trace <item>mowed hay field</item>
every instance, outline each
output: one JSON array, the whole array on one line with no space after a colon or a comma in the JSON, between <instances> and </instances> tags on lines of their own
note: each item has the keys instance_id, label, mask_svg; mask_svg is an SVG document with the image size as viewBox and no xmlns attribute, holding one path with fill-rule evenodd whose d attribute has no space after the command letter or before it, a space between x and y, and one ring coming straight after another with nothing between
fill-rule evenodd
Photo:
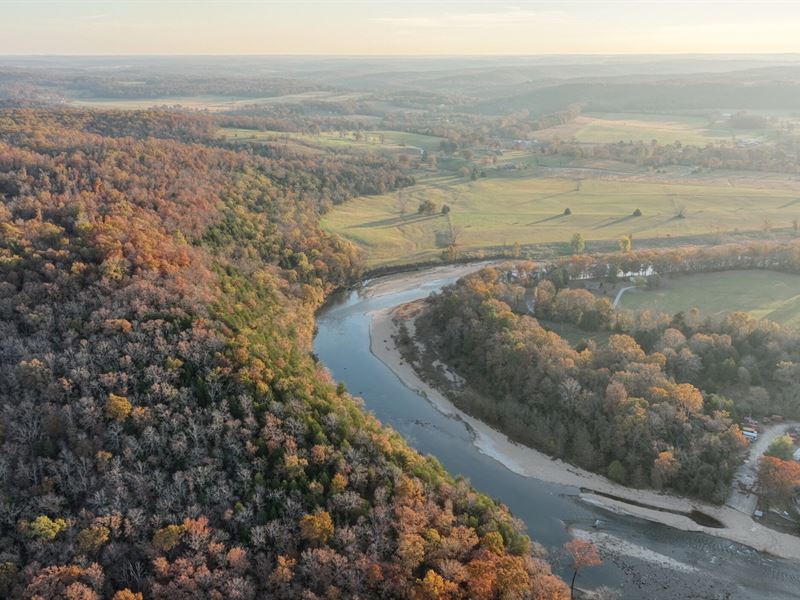
<instances>
[{"instance_id":1,"label":"mowed hay field","mask_svg":"<svg viewBox=\"0 0 800 600\"><path fill-rule=\"evenodd\" d=\"M250 143L291 141L303 142L324 148L347 150L348 151L356 150L397 154L403 153L417 157L423 150L430 152L438 151L443 138L399 131L369 131L359 132L358 138L351 132L322 132L318 135L292 132L262 131L247 129L225 128L220 130L220 135L229 141Z\"/></svg>"},{"instance_id":2,"label":"mowed hay field","mask_svg":"<svg viewBox=\"0 0 800 600\"><path fill-rule=\"evenodd\" d=\"M623 114L600 114L580 116L570 123L537 132L537 136L546 138L557 136L563 139L573 139L585 143L610 143L635 141L648 142L655 140L663 144L679 142L686 145L705 145L712 142L731 139L731 134L723 128L710 128L708 119L700 117L669 115Z\"/></svg>"},{"instance_id":3,"label":"mowed hay field","mask_svg":"<svg viewBox=\"0 0 800 600\"><path fill-rule=\"evenodd\" d=\"M324 217L322 226L354 242L365 250L369 265L395 264L437 258L447 244L451 225L459 232L458 245L461 250L493 249L513 245L567 243L575 232L583 235L590 250L592 241L613 241L624 235L632 235L634 240L646 238L703 235L737 231L759 231L767 223L774 227L790 227L793 219L800 217L800 205L795 191L781 187L769 188L673 183L646 182L633 180L583 180L579 187L574 179L509 176L482 179L472 182L450 177L431 178L401 192L406 202L406 214L402 215L398 192L355 199L337 207ZM422 199L452 206L449 218L441 215L422 216L416 213ZM639 217L632 216L637 207L643 214ZM567 207L573 212L570 216L562 214ZM682 208L685 218L677 216Z\"/></svg>"},{"instance_id":4,"label":"mowed hay field","mask_svg":"<svg viewBox=\"0 0 800 600\"><path fill-rule=\"evenodd\" d=\"M620 302L620 307L634 310L649 309L670 315L696 307L706 314L720 316L733 311L744 311L760 319L765 319L796 327L800 326L800 275L789 274L767 271L727 271L718 273L686 275L664 280L662 288L653 291L638 289L630 290L624 294Z\"/></svg>"},{"instance_id":5,"label":"mowed hay field","mask_svg":"<svg viewBox=\"0 0 800 600\"><path fill-rule=\"evenodd\" d=\"M92 108L122 110L142 110L178 106L185 108L215 112L234 109L241 106L300 103L308 100L317 101L327 101L331 102L353 100L359 99L363 95L359 93L344 93L320 91L311 91L301 93L272 96L257 97L245 96L209 95L168 96L153 98L105 98L101 97L69 100L69 104L76 106Z\"/></svg>"}]
</instances>

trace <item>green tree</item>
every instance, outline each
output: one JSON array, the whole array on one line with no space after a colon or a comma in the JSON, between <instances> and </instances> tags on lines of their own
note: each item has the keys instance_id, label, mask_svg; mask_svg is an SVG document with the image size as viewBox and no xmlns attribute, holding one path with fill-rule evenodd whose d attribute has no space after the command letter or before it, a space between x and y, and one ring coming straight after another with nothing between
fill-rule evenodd
<instances>
[{"instance_id":1,"label":"green tree","mask_svg":"<svg viewBox=\"0 0 800 600\"><path fill-rule=\"evenodd\" d=\"M419 203L418 209L418 213L425 215L430 215L434 214L437 210L437 206L431 199L426 199Z\"/></svg>"},{"instance_id":2,"label":"green tree","mask_svg":"<svg viewBox=\"0 0 800 600\"><path fill-rule=\"evenodd\" d=\"M52 540L56 538L60 532L70 527L66 520L59 518L54 520L45 515L41 515L28 525L31 536L43 540Z\"/></svg>"},{"instance_id":3,"label":"green tree","mask_svg":"<svg viewBox=\"0 0 800 600\"><path fill-rule=\"evenodd\" d=\"M109 539L110 530L103 526L91 526L81 531L78 535L78 544L81 551L89 553L96 553Z\"/></svg>"},{"instance_id":4,"label":"green tree","mask_svg":"<svg viewBox=\"0 0 800 600\"><path fill-rule=\"evenodd\" d=\"M0 594L3 597L10 597L10 593L16 581L18 569L15 563L8 561L0 564Z\"/></svg>"},{"instance_id":5,"label":"green tree","mask_svg":"<svg viewBox=\"0 0 800 600\"><path fill-rule=\"evenodd\" d=\"M582 254L585 250L585 241L583 236L579 233L575 233L572 237L570 244L574 254Z\"/></svg>"},{"instance_id":6,"label":"green tree","mask_svg":"<svg viewBox=\"0 0 800 600\"><path fill-rule=\"evenodd\" d=\"M608 471L608 476L613 480L619 483L626 483L627 479L627 472L625 468L622 463L618 460L614 460L609 464Z\"/></svg>"},{"instance_id":7,"label":"green tree","mask_svg":"<svg viewBox=\"0 0 800 600\"><path fill-rule=\"evenodd\" d=\"M791 438L788 434L784 434L773 441L769 446L765 454L771 456L784 460L792 460L794 445Z\"/></svg>"},{"instance_id":8,"label":"green tree","mask_svg":"<svg viewBox=\"0 0 800 600\"><path fill-rule=\"evenodd\" d=\"M182 525L169 525L155 532L152 543L154 547L159 551L166 552L176 547L180 541L185 532L185 527Z\"/></svg>"}]
</instances>

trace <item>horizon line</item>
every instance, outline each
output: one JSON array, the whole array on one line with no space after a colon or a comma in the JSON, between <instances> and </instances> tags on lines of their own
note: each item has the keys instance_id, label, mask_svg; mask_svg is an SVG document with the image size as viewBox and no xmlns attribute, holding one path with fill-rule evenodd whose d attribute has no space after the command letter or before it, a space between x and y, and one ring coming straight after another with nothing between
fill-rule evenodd
<instances>
[{"instance_id":1,"label":"horizon line","mask_svg":"<svg viewBox=\"0 0 800 600\"><path fill-rule=\"evenodd\" d=\"M550 56L604 56L613 57L656 56L739 57L753 56L800 57L800 51L770 52L737 52L721 51L719 52L648 52L644 53L628 52L559 52L523 53L489 53L477 54L457 53L425 54L421 53L353 54L286 52L264 53L48 53L0 53L0 58L9 57L19 58L34 57L62 57L66 58L101 57L305 57L328 58L397 58L401 57L414 58L484 58L505 57L530 58Z\"/></svg>"}]
</instances>

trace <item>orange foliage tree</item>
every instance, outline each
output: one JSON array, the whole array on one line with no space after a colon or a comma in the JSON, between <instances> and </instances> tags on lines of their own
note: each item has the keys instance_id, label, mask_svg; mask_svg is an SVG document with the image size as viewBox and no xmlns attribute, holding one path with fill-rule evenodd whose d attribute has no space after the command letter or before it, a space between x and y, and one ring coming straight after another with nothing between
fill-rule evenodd
<instances>
[{"instance_id":1,"label":"orange foliage tree","mask_svg":"<svg viewBox=\"0 0 800 600\"><path fill-rule=\"evenodd\" d=\"M570 589L571 597L574 597L574 585L579 571L587 567L598 566L602 564L597 548L593 543L587 540L576 538L565 544L565 548L572 562L573 574Z\"/></svg>"},{"instance_id":2,"label":"orange foliage tree","mask_svg":"<svg viewBox=\"0 0 800 600\"><path fill-rule=\"evenodd\" d=\"M759 460L758 483L762 493L770 499L779 503L788 503L797 489L800 485L800 463L793 461L788 461L770 456L764 456Z\"/></svg>"}]
</instances>

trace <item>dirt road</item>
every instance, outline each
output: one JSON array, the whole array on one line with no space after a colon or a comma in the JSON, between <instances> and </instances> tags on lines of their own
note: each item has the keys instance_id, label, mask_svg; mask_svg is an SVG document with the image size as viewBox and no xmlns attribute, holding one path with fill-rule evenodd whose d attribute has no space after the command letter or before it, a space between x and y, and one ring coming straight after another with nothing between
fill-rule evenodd
<instances>
[{"instance_id":1,"label":"dirt road","mask_svg":"<svg viewBox=\"0 0 800 600\"><path fill-rule=\"evenodd\" d=\"M731 507L748 515L752 515L757 506L758 496L754 491L756 483L758 462L759 458L765 453L769 446L776 438L785 433L788 428L800 425L796 421L777 424L766 428L760 433L757 441L750 446L748 456L745 462L741 465L733 479L732 490L726 504Z\"/></svg>"}]
</instances>

